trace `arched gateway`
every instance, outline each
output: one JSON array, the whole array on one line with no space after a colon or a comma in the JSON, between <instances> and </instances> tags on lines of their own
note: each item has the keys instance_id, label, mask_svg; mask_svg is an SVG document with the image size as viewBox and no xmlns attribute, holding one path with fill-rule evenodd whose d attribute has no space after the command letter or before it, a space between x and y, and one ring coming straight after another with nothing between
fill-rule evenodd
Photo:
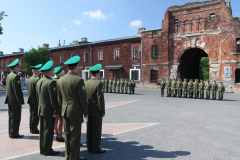
<instances>
[{"instance_id":1,"label":"arched gateway","mask_svg":"<svg viewBox=\"0 0 240 160\"><path fill-rule=\"evenodd\" d=\"M198 48L192 48L185 51L180 58L178 69L178 77L180 77L182 79L187 78L188 80L191 79L201 79L201 68L200 61L202 57L208 57L207 53L203 50Z\"/></svg>"}]
</instances>

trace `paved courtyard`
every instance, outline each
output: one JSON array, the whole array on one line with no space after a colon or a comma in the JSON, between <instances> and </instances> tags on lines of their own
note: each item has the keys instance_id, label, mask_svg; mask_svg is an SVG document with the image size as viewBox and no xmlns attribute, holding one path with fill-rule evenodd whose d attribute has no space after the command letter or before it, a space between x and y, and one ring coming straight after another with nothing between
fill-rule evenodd
<instances>
[{"instance_id":1,"label":"paved courtyard","mask_svg":"<svg viewBox=\"0 0 240 160\"><path fill-rule=\"evenodd\" d=\"M82 137L83 147L81 147L81 155L91 160L129 160L152 159L171 159L196 160L200 159L205 160L232 160L240 160L240 95L236 94L224 94L224 101L219 101L182 98L178 98L160 97L160 90L144 90L136 89L136 94L133 95L105 93L106 111L106 116L103 121L103 137L101 147L109 151L103 154L95 155L88 153L86 149L85 139L86 128L84 123L82 127ZM54 149L62 153L55 156L43 156L39 154L38 141L38 135L29 134L28 121L28 104L23 106L20 134L25 134L24 139L12 139L8 138L7 127L7 105L3 104L5 99L5 92L0 90L0 159L20 159L24 160L29 159L65 159L64 154L64 143L53 142ZM24 90L25 102L28 93Z\"/></svg>"}]
</instances>

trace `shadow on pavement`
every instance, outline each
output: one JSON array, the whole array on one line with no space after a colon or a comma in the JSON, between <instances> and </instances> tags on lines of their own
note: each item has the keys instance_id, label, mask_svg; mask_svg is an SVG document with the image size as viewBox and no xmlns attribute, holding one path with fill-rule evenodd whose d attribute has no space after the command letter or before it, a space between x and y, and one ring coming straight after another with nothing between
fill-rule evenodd
<instances>
[{"instance_id":1,"label":"shadow on pavement","mask_svg":"<svg viewBox=\"0 0 240 160\"><path fill-rule=\"evenodd\" d=\"M0 111L4 112L9 110L7 109L0 109Z\"/></svg>"}]
</instances>

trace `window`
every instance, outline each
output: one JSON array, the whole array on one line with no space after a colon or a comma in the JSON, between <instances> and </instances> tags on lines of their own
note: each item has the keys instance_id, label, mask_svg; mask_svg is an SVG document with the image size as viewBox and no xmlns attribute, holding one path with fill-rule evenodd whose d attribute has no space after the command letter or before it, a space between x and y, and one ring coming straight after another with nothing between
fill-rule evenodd
<instances>
[{"instance_id":1,"label":"window","mask_svg":"<svg viewBox=\"0 0 240 160\"><path fill-rule=\"evenodd\" d=\"M158 49L157 45L153 45L152 48L152 56L153 58L157 58L158 56Z\"/></svg>"},{"instance_id":2,"label":"window","mask_svg":"<svg viewBox=\"0 0 240 160\"><path fill-rule=\"evenodd\" d=\"M215 13L211 14L210 15L210 20L214 20L215 18Z\"/></svg>"},{"instance_id":3,"label":"window","mask_svg":"<svg viewBox=\"0 0 240 160\"><path fill-rule=\"evenodd\" d=\"M175 19L174 22L175 25L178 25L179 21L178 19Z\"/></svg>"},{"instance_id":4,"label":"window","mask_svg":"<svg viewBox=\"0 0 240 160\"><path fill-rule=\"evenodd\" d=\"M98 61L103 61L103 51L98 51Z\"/></svg>"},{"instance_id":5,"label":"window","mask_svg":"<svg viewBox=\"0 0 240 160\"><path fill-rule=\"evenodd\" d=\"M53 59L50 55L50 60L52 60Z\"/></svg>"},{"instance_id":6,"label":"window","mask_svg":"<svg viewBox=\"0 0 240 160\"><path fill-rule=\"evenodd\" d=\"M84 53L84 62L88 62L88 53Z\"/></svg>"},{"instance_id":7,"label":"window","mask_svg":"<svg viewBox=\"0 0 240 160\"><path fill-rule=\"evenodd\" d=\"M240 52L240 38L237 38L236 41L236 52Z\"/></svg>"},{"instance_id":8,"label":"window","mask_svg":"<svg viewBox=\"0 0 240 160\"><path fill-rule=\"evenodd\" d=\"M158 80L158 76L157 73L158 75L158 70L151 70L151 81L157 81Z\"/></svg>"},{"instance_id":9,"label":"window","mask_svg":"<svg viewBox=\"0 0 240 160\"><path fill-rule=\"evenodd\" d=\"M6 61L6 68L8 65L8 61Z\"/></svg>"},{"instance_id":10,"label":"window","mask_svg":"<svg viewBox=\"0 0 240 160\"><path fill-rule=\"evenodd\" d=\"M133 68L135 69L130 69L130 79L133 79L135 81L140 81L140 69L139 69Z\"/></svg>"},{"instance_id":11,"label":"window","mask_svg":"<svg viewBox=\"0 0 240 160\"><path fill-rule=\"evenodd\" d=\"M71 53L71 57L74 57L76 55L72 54Z\"/></svg>"},{"instance_id":12,"label":"window","mask_svg":"<svg viewBox=\"0 0 240 160\"><path fill-rule=\"evenodd\" d=\"M240 69L236 69L235 72L235 83L240 83Z\"/></svg>"},{"instance_id":13,"label":"window","mask_svg":"<svg viewBox=\"0 0 240 160\"><path fill-rule=\"evenodd\" d=\"M60 64L63 64L63 55L60 55Z\"/></svg>"},{"instance_id":14,"label":"window","mask_svg":"<svg viewBox=\"0 0 240 160\"><path fill-rule=\"evenodd\" d=\"M21 66L21 60L19 60L19 66Z\"/></svg>"},{"instance_id":15,"label":"window","mask_svg":"<svg viewBox=\"0 0 240 160\"><path fill-rule=\"evenodd\" d=\"M103 78L104 76L104 70L100 70L100 78Z\"/></svg>"},{"instance_id":16,"label":"window","mask_svg":"<svg viewBox=\"0 0 240 160\"><path fill-rule=\"evenodd\" d=\"M138 48L136 47L134 48L133 49L133 59L138 59Z\"/></svg>"},{"instance_id":17,"label":"window","mask_svg":"<svg viewBox=\"0 0 240 160\"><path fill-rule=\"evenodd\" d=\"M1 64L1 68L4 68L4 61L2 61Z\"/></svg>"},{"instance_id":18,"label":"window","mask_svg":"<svg viewBox=\"0 0 240 160\"><path fill-rule=\"evenodd\" d=\"M114 52L114 58L115 60L119 60L119 49L115 49Z\"/></svg>"}]
</instances>

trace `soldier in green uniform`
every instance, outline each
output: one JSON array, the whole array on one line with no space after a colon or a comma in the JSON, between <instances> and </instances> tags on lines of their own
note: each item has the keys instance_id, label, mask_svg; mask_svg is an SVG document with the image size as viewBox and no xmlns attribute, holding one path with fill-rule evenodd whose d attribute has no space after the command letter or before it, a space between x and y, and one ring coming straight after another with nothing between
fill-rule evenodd
<instances>
[{"instance_id":1,"label":"soldier in green uniform","mask_svg":"<svg viewBox=\"0 0 240 160\"><path fill-rule=\"evenodd\" d=\"M218 84L217 86L216 81L215 79L212 85L211 84L212 98L214 100L216 100L218 88Z\"/></svg>"},{"instance_id":2,"label":"soldier in green uniform","mask_svg":"<svg viewBox=\"0 0 240 160\"><path fill-rule=\"evenodd\" d=\"M198 97L199 92L198 89L199 88L198 85L199 87L198 79L195 79L195 83L194 81L193 86L194 98L197 99Z\"/></svg>"},{"instance_id":3,"label":"soldier in green uniform","mask_svg":"<svg viewBox=\"0 0 240 160\"><path fill-rule=\"evenodd\" d=\"M201 80L199 86L198 90L200 94L200 99L203 99L204 97L204 90L205 86L203 82L203 80Z\"/></svg>"},{"instance_id":4,"label":"soldier in green uniform","mask_svg":"<svg viewBox=\"0 0 240 160\"><path fill-rule=\"evenodd\" d=\"M207 80L204 88L205 89L206 99L207 101L210 97L210 95L211 85L209 84L209 80Z\"/></svg>"},{"instance_id":5,"label":"soldier in green uniform","mask_svg":"<svg viewBox=\"0 0 240 160\"><path fill-rule=\"evenodd\" d=\"M58 83L59 90L60 92L59 96L60 100L62 103L62 110L61 115L63 116L64 120L65 143L65 157L67 160L78 159L86 159L82 157L79 158L80 149L81 133L81 128L83 120L83 114L86 119L88 118L88 106L85 86L84 84L84 80L80 77L76 76L78 62L80 61L80 57L78 56L74 56L66 61L66 62L63 64L68 65L68 70L69 70L66 75L61 78L60 79Z\"/></svg>"},{"instance_id":6,"label":"soldier in green uniform","mask_svg":"<svg viewBox=\"0 0 240 160\"><path fill-rule=\"evenodd\" d=\"M124 91L124 83L123 78L121 78L120 85L121 92L123 95Z\"/></svg>"},{"instance_id":7,"label":"soldier in green uniform","mask_svg":"<svg viewBox=\"0 0 240 160\"><path fill-rule=\"evenodd\" d=\"M168 77L166 83L167 93L167 97L171 97L171 82Z\"/></svg>"},{"instance_id":8,"label":"soldier in green uniform","mask_svg":"<svg viewBox=\"0 0 240 160\"><path fill-rule=\"evenodd\" d=\"M112 78L110 78L109 83L109 88L111 94L112 92L112 87L113 83Z\"/></svg>"},{"instance_id":9,"label":"soldier in green uniform","mask_svg":"<svg viewBox=\"0 0 240 160\"><path fill-rule=\"evenodd\" d=\"M52 80L51 76L53 75L53 70L51 70L51 69L53 65L53 61L49 61L39 70L43 73L43 78L38 81L36 86L38 99L38 113L40 120L40 134L39 138L40 148L40 154L47 155L54 155L59 153L59 151L53 151L52 147L54 130L55 118L58 117L58 107L57 90L56 81Z\"/></svg>"},{"instance_id":10,"label":"soldier in green uniform","mask_svg":"<svg viewBox=\"0 0 240 160\"><path fill-rule=\"evenodd\" d=\"M113 93L116 93L116 83L117 83L115 78L113 78L113 83L112 81L113 87Z\"/></svg>"},{"instance_id":11,"label":"soldier in green uniform","mask_svg":"<svg viewBox=\"0 0 240 160\"><path fill-rule=\"evenodd\" d=\"M177 84L177 91L178 97L182 97L182 83L180 78L179 77Z\"/></svg>"},{"instance_id":12,"label":"soldier in green uniform","mask_svg":"<svg viewBox=\"0 0 240 160\"><path fill-rule=\"evenodd\" d=\"M132 83L130 79L129 78L128 86L129 90L129 94L132 94Z\"/></svg>"},{"instance_id":13,"label":"soldier in green uniform","mask_svg":"<svg viewBox=\"0 0 240 160\"><path fill-rule=\"evenodd\" d=\"M8 68L11 67L11 73L7 76L6 83L6 95L5 104L8 104L9 125L8 128L9 138L20 138L24 136L19 134L19 129L21 118L22 104L24 104L23 94L22 91L20 82L20 78L18 74L17 74L20 70L19 63L19 59L17 59L7 66Z\"/></svg>"},{"instance_id":14,"label":"soldier in green uniform","mask_svg":"<svg viewBox=\"0 0 240 160\"><path fill-rule=\"evenodd\" d=\"M218 82L220 83L218 87L218 94L219 100L223 100L223 95L225 91L225 85L224 87L223 82Z\"/></svg>"},{"instance_id":15,"label":"soldier in green uniform","mask_svg":"<svg viewBox=\"0 0 240 160\"><path fill-rule=\"evenodd\" d=\"M161 97L164 97L164 93L165 85L164 79L163 78L160 84L161 92Z\"/></svg>"},{"instance_id":16,"label":"soldier in green uniform","mask_svg":"<svg viewBox=\"0 0 240 160\"><path fill-rule=\"evenodd\" d=\"M37 99L36 86L39 79L38 75L40 74L39 70L42 66L42 64L39 64L35 66L31 66L33 75L31 77L28 82L28 99L27 103L29 104L29 114L30 116L29 121L29 125L30 133L35 134L39 134L38 126L39 122L38 109L38 103Z\"/></svg>"},{"instance_id":17,"label":"soldier in green uniform","mask_svg":"<svg viewBox=\"0 0 240 160\"><path fill-rule=\"evenodd\" d=\"M109 87L109 82L108 77L105 81L106 93L108 93Z\"/></svg>"},{"instance_id":18,"label":"soldier in green uniform","mask_svg":"<svg viewBox=\"0 0 240 160\"><path fill-rule=\"evenodd\" d=\"M188 84L187 79L184 79L184 82L182 84L183 98L187 98L188 94Z\"/></svg>"},{"instance_id":19,"label":"soldier in green uniform","mask_svg":"<svg viewBox=\"0 0 240 160\"><path fill-rule=\"evenodd\" d=\"M193 81L194 80L190 79L188 85L187 89L188 87L188 92L189 98L193 98Z\"/></svg>"},{"instance_id":20,"label":"soldier in green uniform","mask_svg":"<svg viewBox=\"0 0 240 160\"><path fill-rule=\"evenodd\" d=\"M171 85L172 97L176 97L177 95L177 84L176 79L173 79L173 83L172 81Z\"/></svg>"},{"instance_id":21,"label":"soldier in green uniform","mask_svg":"<svg viewBox=\"0 0 240 160\"><path fill-rule=\"evenodd\" d=\"M117 93L120 93L120 82L118 77L116 85L117 89Z\"/></svg>"},{"instance_id":22,"label":"soldier in green uniform","mask_svg":"<svg viewBox=\"0 0 240 160\"><path fill-rule=\"evenodd\" d=\"M105 83L104 76L101 81L101 82L103 86L103 94L105 91Z\"/></svg>"},{"instance_id":23,"label":"soldier in green uniform","mask_svg":"<svg viewBox=\"0 0 240 160\"><path fill-rule=\"evenodd\" d=\"M88 152L95 154L102 153L106 152L106 150L101 150L100 146L101 140L102 123L102 119L105 115L105 108L104 95L102 92L102 86L99 82L97 78L98 78L100 69L102 68L102 64L98 64L88 69L91 71L92 77L91 79L86 82L85 82L87 98L88 103L89 115L87 122L87 146Z\"/></svg>"},{"instance_id":24,"label":"soldier in green uniform","mask_svg":"<svg viewBox=\"0 0 240 160\"><path fill-rule=\"evenodd\" d=\"M136 87L134 80L132 78L132 94L136 93L135 92L135 85Z\"/></svg>"},{"instance_id":25,"label":"soldier in green uniform","mask_svg":"<svg viewBox=\"0 0 240 160\"><path fill-rule=\"evenodd\" d=\"M128 84L127 79L125 79L124 86L125 90L125 94L129 93L128 92Z\"/></svg>"}]
</instances>

